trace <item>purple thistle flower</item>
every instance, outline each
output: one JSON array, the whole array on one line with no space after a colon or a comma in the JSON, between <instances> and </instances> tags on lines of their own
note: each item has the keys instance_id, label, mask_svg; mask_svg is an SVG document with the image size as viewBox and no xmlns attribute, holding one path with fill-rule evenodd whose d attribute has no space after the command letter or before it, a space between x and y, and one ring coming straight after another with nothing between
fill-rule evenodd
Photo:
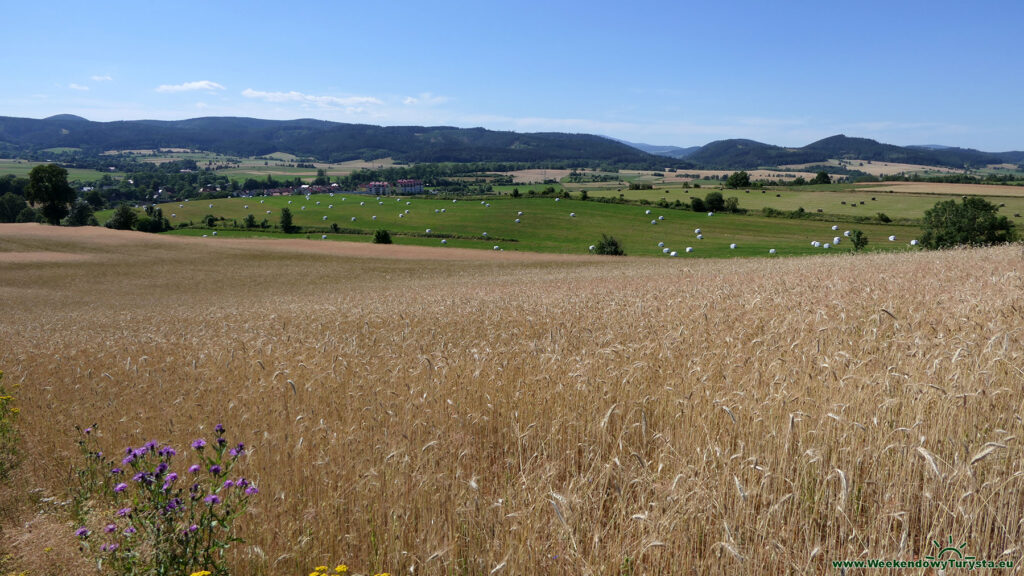
<instances>
[{"instance_id":1,"label":"purple thistle flower","mask_svg":"<svg viewBox=\"0 0 1024 576\"><path fill-rule=\"evenodd\" d=\"M143 482L146 478L146 474L142 472L140 472L133 476L133 481L138 482Z\"/></svg>"},{"instance_id":2,"label":"purple thistle flower","mask_svg":"<svg viewBox=\"0 0 1024 576\"><path fill-rule=\"evenodd\" d=\"M129 446L130 447L126 447L125 451L126 455L131 455L133 454L135 450L131 447Z\"/></svg>"},{"instance_id":3,"label":"purple thistle flower","mask_svg":"<svg viewBox=\"0 0 1024 576\"><path fill-rule=\"evenodd\" d=\"M126 466L131 464L135 461L135 456L131 454L127 455L122 461L122 465Z\"/></svg>"},{"instance_id":4,"label":"purple thistle flower","mask_svg":"<svg viewBox=\"0 0 1024 576\"><path fill-rule=\"evenodd\" d=\"M131 526L129 526L122 532L126 535L128 535L136 533L136 531L135 527Z\"/></svg>"},{"instance_id":5,"label":"purple thistle flower","mask_svg":"<svg viewBox=\"0 0 1024 576\"><path fill-rule=\"evenodd\" d=\"M168 446L164 446L164 447L160 449L159 454L161 456L172 456L176 455L176 451L172 447Z\"/></svg>"},{"instance_id":6,"label":"purple thistle flower","mask_svg":"<svg viewBox=\"0 0 1024 576\"><path fill-rule=\"evenodd\" d=\"M246 495L254 495L258 493L258 490L256 486L250 484L250 485L246 487L245 492Z\"/></svg>"},{"instance_id":7,"label":"purple thistle flower","mask_svg":"<svg viewBox=\"0 0 1024 576\"><path fill-rule=\"evenodd\" d=\"M111 470L111 474L114 475L118 475L122 473L122 469L120 468L114 468Z\"/></svg>"},{"instance_id":8,"label":"purple thistle flower","mask_svg":"<svg viewBox=\"0 0 1024 576\"><path fill-rule=\"evenodd\" d=\"M204 439L200 438L192 442L191 447L196 450L201 450L206 446L206 442Z\"/></svg>"},{"instance_id":9,"label":"purple thistle flower","mask_svg":"<svg viewBox=\"0 0 1024 576\"><path fill-rule=\"evenodd\" d=\"M88 427L83 431L85 435L90 435L93 430L93 428L92 427Z\"/></svg>"},{"instance_id":10,"label":"purple thistle flower","mask_svg":"<svg viewBox=\"0 0 1024 576\"><path fill-rule=\"evenodd\" d=\"M249 485L251 483L243 477L241 477L235 481L235 485L239 488L243 488Z\"/></svg>"},{"instance_id":11,"label":"purple thistle flower","mask_svg":"<svg viewBox=\"0 0 1024 576\"><path fill-rule=\"evenodd\" d=\"M225 429L222 424L218 423L215 427L215 431L218 435L222 435L225 431Z\"/></svg>"},{"instance_id":12,"label":"purple thistle flower","mask_svg":"<svg viewBox=\"0 0 1024 576\"><path fill-rule=\"evenodd\" d=\"M76 530L75 535L80 538L86 538L89 536L90 532L86 527L80 527L80 528Z\"/></svg>"},{"instance_id":13,"label":"purple thistle flower","mask_svg":"<svg viewBox=\"0 0 1024 576\"><path fill-rule=\"evenodd\" d=\"M208 504L215 505L221 501L218 495L214 494L211 494L204 498L204 502Z\"/></svg>"},{"instance_id":14,"label":"purple thistle flower","mask_svg":"<svg viewBox=\"0 0 1024 576\"><path fill-rule=\"evenodd\" d=\"M168 474L166 478L167 482L171 483L175 482L178 478L178 477L177 473L171 472L173 473Z\"/></svg>"},{"instance_id":15,"label":"purple thistle flower","mask_svg":"<svg viewBox=\"0 0 1024 576\"><path fill-rule=\"evenodd\" d=\"M107 547L107 552L112 552L116 551L119 547L118 543L114 542L116 543L110 543Z\"/></svg>"},{"instance_id":16,"label":"purple thistle flower","mask_svg":"<svg viewBox=\"0 0 1024 576\"><path fill-rule=\"evenodd\" d=\"M151 440L144 445L143 448L144 449L148 451L155 451L158 444L155 440Z\"/></svg>"},{"instance_id":17,"label":"purple thistle flower","mask_svg":"<svg viewBox=\"0 0 1024 576\"><path fill-rule=\"evenodd\" d=\"M234 448L229 451L229 455L233 457L239 456L243 454L245 449L244 443L240 443Z\"/></svg>"},{"instance_id":18,"label":"purple thistle flower","mask_svg":"<svg viewBox=\"0 0 1024 576\"><path fill-rule=\"evenodd\" d=\"M199 464L195 464L191 466L190 466L188 470L188 472L194 474L199 472L200 470L200 466Z\"/></svg>"},{"instance_id":19,"label":"purple thistle flower","mask_svg":"<svg viewBox=\"0 0 1024 576\"><path fill-rule=\"evenodd\" d=\"M220 466L215 464L210 467L209 471L213 474L217 475L221 473L222 471L221 467Z\"/></svg>"},{"instance_id":20,"label":"purple thistle flower","mask_svg":"<svg viewBox=\"0 0 1024 576\"><path fill-rule=\"evenodd\" d=\"M224 482L223 487L224 488L230 488L234 486L234 482L229 479Z\"/></svg>"},{"instance_id":21,"label":"purple thistle flower","mask_svg":"<svg viewBox=\"0 0 1024 576\"><path fill-rule=\"evenodd\" d=\"M168 468L169 467L166 462L160 462L156 468L155 471L156 475L162 475Z\"/></svg>"},{"instance_id":22,"label":"purple thistle flower","mask_svg":"<svg viewBox=\"0 0 1024 576\"><path fill-rule=\"evenodd\" d=\"M125 517L131 514L132 510L130 507L126 507L121 509L117 512L117 516L121 517Z\"/></svg>"},{"instance_id":23,"label":"purple thistle flower","mask_svg":"<svg viewBox=\"0 0 1024 576\"><path fill-rule=\"evenodd\" d=\"M219 446L223 446L227 443L226 439L222 437L218 437L217 439L217 443Z\"/></svg>"},{"instance_id":24,"label":"purple thistle flower","mask_svg":"<svg viewBox=\"0 0 1024 576\"><path fill-rule=\"evenodd\" d=\"M183 534L188 535L197 531L198 530L198 526L194 524L188 528L182 531Z\"/></svg>"},{"instance_id":25,"label":"purple thistle flower","mask_svg":"<svg viewBox=\"0 0 1024 576\"><path fill-rule=\"evenodd\" d=\"M118 493L122 492L127 488L127 484L125 483L118 483L114 488L114 492Z\"/></svg>"},{"instance_id":26,"label":"purple thistle flower","mask_svg":"<svg viewBox=\"0 0 1024 576\"><path fill-rule=\"evenodd\" d=\"M117 528L116 524L109 524L105 526L104 531L106 533L112 533L117 530Z\"/></svg>"}]
</instances>

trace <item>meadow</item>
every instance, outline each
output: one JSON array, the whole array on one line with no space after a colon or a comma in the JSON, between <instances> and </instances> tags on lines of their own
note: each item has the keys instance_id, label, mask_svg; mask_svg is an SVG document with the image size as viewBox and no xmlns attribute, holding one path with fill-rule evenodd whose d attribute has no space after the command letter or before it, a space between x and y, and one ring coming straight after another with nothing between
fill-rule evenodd
<instances>
[{"instance_id":1,"label":"meadow","mask_svg":"<svg viewBox=\"0 0 1024 576\"><path fill-rule=\"evenodd\" d=\"M226 220L217 222L218 235L280 237L285 235L270 230L226 231L225 227L236 228L248 214L271 225L279 224L281 210L286 207L292 212L295 225L304 227L304 235L317 239L326 234L328 240L370 241L373 230L388 229L397 244L440 246L443 239L447 246L553 253L584 254L607 233L622 242L627 254L666 257L659 242L682 256L693 258L753 256L767 256L772 248L778 256L818 253L823 249L811 247L810 241L830 242L850 229L861 228L871 240L867 250L909 250L908 242L921 232L917 227L863 223L799 220L721 213L712 216L687 210L575 200L542 196L526 197L491 196L480 199L444 199L433 197L377 197L354 194L323 195L233 198L160 204L162 211L173 225L190 222L198 226L207 214ZM211 229L183 229L173 234L210 235ZM335 234L329 229L332 224L363 234ZM847 240L830 250L834 252L849 252L853 248ZM111 211L98 213L100 223L108 219ZM697 228L702 232L703 239L697 239ZM687 246L694 248L691 254L684 252ZM895 234L897 242L886 240Z\"/></svg>"},{"instance_id":2,"label":"meadow","mask_svg":"<svg viewBox=\"0 0 1024 576\"><path fill-rule=\"evenodd\" d=\"M317 564L346 563L354 573L529 574L824 573L834 560L924 558L949 539L977 558L1021 562L1024 539L1024 461L1019 453L1024 399L1024 272L1021 245L969 250L718 260L623 258L360 245L337 242L207 239L22 224L0 226L0 367L17 394L25 459L13 482L0 487L0 557L33 575L87 573L61 503L76 456L74 424L99 424L99 444L111 453L152 439L184 446L221 422L252 449L244 466L261 490L243 522L246 542L229 550L236 574L306 574Z\"/></svg>"}]
</instances>

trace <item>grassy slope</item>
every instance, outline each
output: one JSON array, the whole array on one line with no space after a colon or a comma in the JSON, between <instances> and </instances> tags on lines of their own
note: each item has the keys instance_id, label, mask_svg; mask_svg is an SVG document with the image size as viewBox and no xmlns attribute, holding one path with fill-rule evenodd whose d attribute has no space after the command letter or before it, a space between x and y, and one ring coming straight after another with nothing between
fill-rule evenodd
<instances>
[{"instance_id":1,"label":"grassy slope","mask_svg":"<svg viewBox=\"0 0 1024 576\"><path fill-rule=\"evenodd\" d=\"M506 250L564 253L584 253L606 233L618 238L629 255L662 256L658 241L682 255L686 246L695 247L691 257L766 256L772 247L781 255L817 253L822 250L810 247L811 240L827 242L844 230L856 227L864 230L872 241L869 249L902 249L920 230L908 226L840 224L840 232L833 232L829 222L815 222L745 215L695 213L690 211L562 199L493 197L487 200L489 207L478 200L445 200L429 198L382 198L382 205L373 197L319 195L306 200L301 196L197 201L160 205L173 224L191 221L197 223L207 214L240 222L251 212L259 221L266 217L271 224L278 224L282 207L291 207L295 224L308 228L304 232L315 236L326 232L331 223L368 232L381 228L397 233L395 242L404 244L439 245L441 234L474 238L448 238L448 245L488 249L496 245ZM704 240L695 239L694 229L702 228ZM368 236L347 236L342 239L371 240ZM900 241L891 243L884 238L894 233ZM174 233L202 234L206 231L185 230ZM842 243L837 251L850 251L849 243ZM109 215L108 211L97 216L102 223ZM660 215L665 218L654 226L650 223ZM429 228L434 236L422 237ZM728 247L733 242L739 245L734 251ZM260 231L256 235L274 235Z\"/></svg>"}]
</instances>

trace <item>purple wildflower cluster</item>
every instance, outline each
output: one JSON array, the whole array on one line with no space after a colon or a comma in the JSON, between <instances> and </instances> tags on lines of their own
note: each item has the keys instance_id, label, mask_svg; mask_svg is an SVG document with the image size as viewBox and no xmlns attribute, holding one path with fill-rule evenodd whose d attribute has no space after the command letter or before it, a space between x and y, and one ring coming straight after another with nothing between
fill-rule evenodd
<instances>
[{"instance_id":1,"label":"purple wildflower cluster","mask_svg":"<svg viewBox=\"0 0 1024 576\"><path fill-rule=\"evenodd\" d=\"M237 461L247 453L242 442L229 448L223 424L216 424L216 441L210 445L203 437L192 441L192 453L181 457L173 447L150 441L139 447L127 447L117 465L102 456L102 452L82 449L90 466L109 470L108 495L117 511L110 521L97 527L106 540L99 549L107 555L106 564L114 570L134 573L139 561L159 562L161 558L206 554L203 558L190 558L183 565L216 566L221 560L207 556L224 548L225 543L238 540L230 534L232 521L245 511L249 498L258 493L257 487L244 477L231 478L230 473ZM184 481L175 469L175 457L194 459L187 467L188 481ZM83 525L74 532L87 548L91 530ZM95 425L82 431L85 440L79 442L84 447L91 444L95 436Z\"/></svg>"}]
</instances>

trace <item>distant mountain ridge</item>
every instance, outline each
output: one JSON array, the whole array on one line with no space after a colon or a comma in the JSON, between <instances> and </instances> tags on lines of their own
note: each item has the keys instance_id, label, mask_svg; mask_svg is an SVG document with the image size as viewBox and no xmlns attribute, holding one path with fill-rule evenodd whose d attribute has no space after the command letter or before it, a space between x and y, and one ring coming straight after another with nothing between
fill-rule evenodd
<instances>
[{"instance_id":1,"label":"distant mountain ridge","mask_svg":"<svg viewBox=\"0 0 1024 576\"><path fill-rule=\"evenodd\" d=\"M43 119L0 117L0 153L34 152L56 147L77 147L90 154L111 150L174 148L188 148L246 157L282 152L332 162L390 157L407 162L564 162L664 166L664 159L607 138L587 134L506 132L475 128L403 126L391 127L340 123L309 119L283 121L236 117L209 117L175 121L138 120L134 121L94 122L72 115L58 115Z\"/></svg>"},{"instance_id":2,"label":"distant mountain ridge","mask_svg":"<svg viewBox=\"0 0 1024 576\"><path fill-rule=\"evenodd\" d=\"M874 140L837 135L823 139L800 148L786 148L750 140L736 139L715 141L702 147L696 152L686 157L687 161L706 168L735 169L751 169L784 165L824 162L830 159L841 159L928 165L958 168L978 168L991 164L1009 163L1018 164L1024 161L1024 152L1019 151L996 153L982 152L977 150L951 147L904 147L880 143Z\"/></svg>"},{"instance_id":3,"label":"distant mountain ridge","mask_svg":"<svg viewBox=\"0 0 1024 576\"><path fill-rule=\"evenodd\" d=\"M50 148L73 147L94 154L109 150L174 148L188 148L246 157L282 152L329 162L390 157L403 162L474 162L553 163L578 166L599 165L662 168L666 167L738 170L794 164L822 163L836 159L942 166L953 168L977 168L992 164L1024 164L1024 151L993 153L941 145L897 146L838 134L798 148L782 147L746 139L719 140L702 146L686 148L632 143L596 135L557 133L522 133L473 128L406 126L387 127L306 119L282 121L237 117L208 117L174 121L139 120L135 121L94 122L74 115L62 114L42 119L0 117L0 156L39 152Z\"/></svg>"}]
</instances>

